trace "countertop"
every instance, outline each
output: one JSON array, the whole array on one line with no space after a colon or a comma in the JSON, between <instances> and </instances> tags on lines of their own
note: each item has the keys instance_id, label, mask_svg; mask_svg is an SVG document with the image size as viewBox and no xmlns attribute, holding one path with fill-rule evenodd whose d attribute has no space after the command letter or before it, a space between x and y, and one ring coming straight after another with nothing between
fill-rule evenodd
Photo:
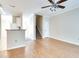
<instances>
[{"instance_id":1,"label":"countertop","mask_svg":"<svg viewBox=\"0 0 79 59\"><path fill-rule=\"evenodd\" d=\"M25 31L25 29L6 29L6 31Z\"/></svg>"}]
</instances>

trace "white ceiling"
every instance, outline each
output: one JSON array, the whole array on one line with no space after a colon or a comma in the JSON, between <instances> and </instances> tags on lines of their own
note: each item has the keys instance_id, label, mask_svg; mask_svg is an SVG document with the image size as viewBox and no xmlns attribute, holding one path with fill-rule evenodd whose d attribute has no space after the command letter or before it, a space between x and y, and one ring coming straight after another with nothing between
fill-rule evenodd
<instances>
[{"instance_id":1,"label":"white ceiling","mask_svg":"<svg viewBox=\"0 0 79 59\"><path fill-rule=\"evenodd\" d=\"M31 13L37 13L47 15L58 14L71 10L75 8L78 8L79 6L79 0L69 0L61 4L67 7L66 8L62 10L63 9L57 9L57 11L53 13L48 9L50 8L42 9L41 8L42 6L46 6L50 4L48 1L49 0L0 0L0 2L2 5L4 9L7 13L15 14L24 13L28 14ZM58 0L54 0L56 1ZM17 7L14 7L15 6Z\"/></svg>"}]
</instances>

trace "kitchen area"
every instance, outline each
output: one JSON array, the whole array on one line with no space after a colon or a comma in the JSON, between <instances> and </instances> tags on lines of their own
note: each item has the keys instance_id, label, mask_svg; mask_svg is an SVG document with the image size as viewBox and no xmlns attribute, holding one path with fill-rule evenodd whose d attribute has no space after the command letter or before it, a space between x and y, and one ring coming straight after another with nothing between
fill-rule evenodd
<instances>
[{"instance_id":1,"label":"kitchen area","mask_svg":"<svg viewBox=\"0 0 79 59\"><path fill-rule=\"evenodd\" d=\"M1 40L0 38L1 44L0 42L1 48L0 46L1 50L7 50L17 48L24 46L25 46L24 42L25 44L25 32L26 30L22 28L22 14L19 15L12 15L14 16L8 15L1 15L1 24L0 22L1 26L1 32L0 30L1 34Z\"/></svg>"}]
</instances>

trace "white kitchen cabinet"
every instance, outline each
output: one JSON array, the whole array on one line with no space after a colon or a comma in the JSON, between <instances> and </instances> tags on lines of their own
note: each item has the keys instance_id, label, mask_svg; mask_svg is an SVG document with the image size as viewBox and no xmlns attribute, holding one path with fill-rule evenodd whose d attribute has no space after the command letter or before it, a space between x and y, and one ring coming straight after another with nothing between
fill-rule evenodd
<instances>
[{"instance_id":1,"label":"white kitchen cabinet","mask_svg":"<svg viewBox=\"0 0 79 59\"><path fill-rule=\"evenodd\" d=\"M12 49L24 46L25 44L25 30L23 29L18 30L20 29L9 29L11 30L7 30L7 49Z\"/></svg>"}]
</instances>

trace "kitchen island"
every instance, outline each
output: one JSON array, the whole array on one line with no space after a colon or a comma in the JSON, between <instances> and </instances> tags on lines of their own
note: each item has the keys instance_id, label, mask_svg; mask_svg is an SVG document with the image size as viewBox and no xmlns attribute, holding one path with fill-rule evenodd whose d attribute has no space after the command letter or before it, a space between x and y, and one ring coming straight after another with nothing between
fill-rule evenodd
<instances>
[{"instance_id":1,"label":"kitchen island","mask_svg":"<svg viewBox=\"0 0 79 59\"><path fill-rule=\"evenodd\" d=\"M12 49L24 46L25 44L25 30L23 29L7 29L7 49Z\"/></svg>"}]
</instances>

